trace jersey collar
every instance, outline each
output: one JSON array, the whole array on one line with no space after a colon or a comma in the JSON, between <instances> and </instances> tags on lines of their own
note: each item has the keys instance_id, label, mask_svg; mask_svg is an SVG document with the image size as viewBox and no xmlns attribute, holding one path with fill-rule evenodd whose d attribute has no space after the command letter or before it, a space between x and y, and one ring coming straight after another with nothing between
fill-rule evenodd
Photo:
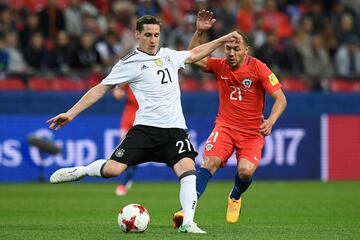
<instances>
[{"instance_id":1,"label":"jersey collar","mask_svg":"<svg viewBox=\"0 0 360 240\"><path fill-rule=\"evenodd\" d=\"M152 55L147 53L143 51L138 48L136 48L137 51L147 55L150 56L155 56L159 53L160 49L160 47L158 50L155 55Z\"/></svg>"}]
</instances>

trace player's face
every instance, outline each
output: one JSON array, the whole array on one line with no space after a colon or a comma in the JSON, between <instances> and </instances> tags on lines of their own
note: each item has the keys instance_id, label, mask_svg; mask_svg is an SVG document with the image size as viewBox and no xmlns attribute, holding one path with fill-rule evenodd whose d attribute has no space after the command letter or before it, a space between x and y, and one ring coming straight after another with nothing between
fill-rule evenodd
<instances>
[{"instance_id":1,"label":"player's face","mask_svg":"<svg viewBox=\"0 0 360 240\"><path fill-rule=\"evenodd\" d=\"M241 64L244 60L245 56L248 54L249 48L242 40L240 43L231 43L229 42L225 44L225 54L227 61L227 62L231 69L237 69Z\"/></svg>"},{"instance_id":2,"label":"player's face","mask_svg":"<svg viewBox=\"0 0 360 240\"><path fill-rule=\"evenodd\" d=\"M140 50L150 55L154 55L157 53L159 45L160 37L160 26L156 24L144 24L143 26L143 30L140 32L136 31L136 39L138 40L139 44L139 50Z\"/></svg>"}]
</instances>

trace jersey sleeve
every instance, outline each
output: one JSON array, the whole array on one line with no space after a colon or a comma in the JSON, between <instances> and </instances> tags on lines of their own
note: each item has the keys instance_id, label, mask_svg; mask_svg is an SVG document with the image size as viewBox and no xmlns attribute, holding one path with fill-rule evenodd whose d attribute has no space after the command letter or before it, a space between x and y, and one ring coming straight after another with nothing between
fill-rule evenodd
<instances>
[{"instance_id":1,"label":"jersey sleeve","mask_svg":"<svg viewBox=\"0 0 360 240\"><path fill-rule=\"evenodd\" d=\"M264 88L269 95L270 95L282 87L276 76L267 66L267 65L259 61L257 65L259 77Z\"/></svg>"},{"instance_id":2,"label":"jersey sleeve","mask_svg":"<svg viewBox=\"0 0 360 240\"><path fill-rule=\"evenodd\" d=\"M179 69L180 68L185 68L185 62L191 55L190 51L177 51L169 49L167 49L170 53L171 56L174 61L175 66Z\"/></svg>"},{"instance_id":3,"label":"jersey sleeve","mask_svg":"<svg viewBox=\"0 0 360 240\"><path fill-rule=\"evenodd\" d=\"M215 75L217 71L220 66L220 59L212 57L207 57L207 71L210 72L215 73Z\"/></svg>"},{"instance_id":4,"label":"jersey sleeve","mask_svg":"<svg viewBox=\"0 0 360 240\"><path fill-rule=\"evenodd\" d=\"M111 71L101 82L101 84L106 85L115 85L128 82L132 80L133 79L135 74L132 74L132 72L130 66L132 64L127 64L120 60L117 64L114 65Z\"/></svg>"}]
</instances>

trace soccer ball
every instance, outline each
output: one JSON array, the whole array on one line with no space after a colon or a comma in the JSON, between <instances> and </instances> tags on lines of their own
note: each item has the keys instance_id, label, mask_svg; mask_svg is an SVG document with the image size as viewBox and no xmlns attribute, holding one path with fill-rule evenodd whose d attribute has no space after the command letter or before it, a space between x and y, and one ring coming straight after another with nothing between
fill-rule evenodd
<instances>
[{"instance_id":1,"label":"soccer ball","mask_svg":"<svg viewBox=\"0 0 360 240\"><path fill-rule=\"evenodd\" d=\"M118 215L118 224L124 233L133 232L141 233L143 232L147 229L150 222L150 217L148 212L146 208L143 206L139 204L129 204L121 209Z\"/></svg>"}]
</instances>

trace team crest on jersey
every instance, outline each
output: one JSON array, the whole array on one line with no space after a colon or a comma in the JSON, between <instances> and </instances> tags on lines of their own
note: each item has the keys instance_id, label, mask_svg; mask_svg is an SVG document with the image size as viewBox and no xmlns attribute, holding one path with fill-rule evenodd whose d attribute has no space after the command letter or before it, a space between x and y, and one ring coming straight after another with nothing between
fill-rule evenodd
<instances>
[{"instance_id":1,"label":"team crest on jersey","mask_svg":"<svg viewBox=\"0 0 360 240\"><path fill-rule=\"evenodd\" d=\"M124 154L125 150L120 148L116 150L115 155L117 157L121 158Z\"/></svg>"},{"instance_id":2,"label":"team crest on jersey","mask_svg":"<svg viewBox=\"0 0 360 240\"><path fill-rule=\"evenodd\" d=\"M248 78L247 78L243 80L242 79L242 83L245 88L250 88L252 85L252 80Z\"/></svg>"},{"instance_id":3,"label":"team crest on jersey","mask_svg":"<svg viewBox=\"0 0 360 240\"><path fill-rule=\"evenodd\" d=\"M209 143L209 144L206 145L205 148L206 151L210 151L213 147L213 145Z\"/></svg>"},{"instance_id":4,"label":"team crest on jersey","mask_svg":"<svg viewBox=\"0 0 360 240\"><path fill-rule=\"evenodd\" d=\"M154 61L157 66L162 67L163 65L163 63L161 59L155 59Z\"/></svg>"}]
</instances>

